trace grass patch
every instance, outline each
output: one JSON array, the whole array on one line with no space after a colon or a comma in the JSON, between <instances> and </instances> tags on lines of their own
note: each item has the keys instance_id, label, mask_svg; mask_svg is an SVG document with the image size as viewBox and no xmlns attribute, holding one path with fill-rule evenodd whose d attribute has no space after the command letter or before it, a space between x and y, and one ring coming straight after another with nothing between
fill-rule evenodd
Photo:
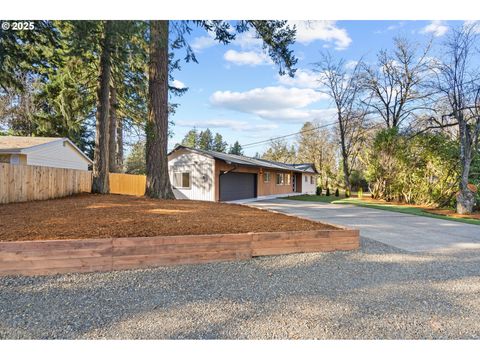
<instances>
[{"instance_id":1,"label":"grass patch","mask_svg":"<svg viewBox=\"0 0 480 360\"><path fill-rule=\"evenodd\" d=\"M331 196L305 195L287 197L286 199L291 200L318 202L322 202L336 204L349 204L363 207L389 211L402 213L446 220L455 221L469 224L480 225L480 220L465 218L456 218L444 215L438 215L424 211L422 208L413 206L392 204L377 204L369 202L356 198L348 198Z\"/></svg>"}]
</instances>

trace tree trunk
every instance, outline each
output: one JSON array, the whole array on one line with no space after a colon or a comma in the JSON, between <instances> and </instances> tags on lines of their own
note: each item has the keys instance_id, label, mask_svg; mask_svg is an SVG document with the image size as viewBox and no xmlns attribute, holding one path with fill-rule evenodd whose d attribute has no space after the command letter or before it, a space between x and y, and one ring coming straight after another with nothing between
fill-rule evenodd
<instances>
[{"instance_id":1,"label":"tree trunk","mask_svg":"<svg viewBox=\"0 0 480 360\"><path fill-rule=\"evenodd\" d=\"M96 131L93 171L92 193L109 193L109 91L111 71L111 45L112 21L105 21L104 25L99 76L97 91Z\"/></svg>"},{"instance_id":2,"label":"tree trunk","mask_svg":"<svg viewBox=\"0 0 480 360\"><path fill-rule=\"evenodd\" d=\"M344 177L345 187L349 194L351 194L351 186L349 177L350 175L349 167L348 162L348 156L345 141L346 141L345 136L345 130L342 115L341 116L339 112L338 117L340 134L341 146L342 161Z\"/></svg>"},{"instance_id":3,"label":"tree trunk","mask_svg":"<svg viewBox=\"0 0 480 360\"><path fill-rule=\"evenodd\" d=\"M109 117L109 171L113 173L118 172L118 168L116 158L117 158L117 154L116 150L117 144L116 138L117 134L117 118L116 109L118 105L117 102L116 91L115 84L110 86L110 107L109 112L110 110Z\"/></svg>"},{"instance_id":4,"label":"tree trunk","mask_svg":"<svg viewBox=\"0 0 480 360\"><path fill-rule=\"evenodd\" d=\"M148 115L146 127L146 195L153 198L168 199L175 199L170 182L168 170L167 148L168 136L168 68L169 54L168 41L169 21L150 21L150 51L149 55L150 59L149 64Z\"/></svg>"},{"instance_id":5,"label":"tree trunk","mask_svg":"<svg viewBox=\"0 0 480 360\"><path fill-rule=\"evenodd\" d=\"M123 161L124 157L123 138L123 120L119 117L117 117L117 124L116 145L116 162L117 168L119 172L124 172Z\"/></svg>"},{"instance_id":6,"label":"tree trunk","mask_svg":"<svg viewBox=\"0 0 480 360\"><path fill-rule=\"evenodd\" d=\"M471 153L470 132L468 125L461 114L455 118L457 118L459 123L460 151L461 174L459 185L459 191L457 194L457 214L468 214L472 213L475 202L475 194L468 188L468 184L471 161Z\"/></svg>"}]
</instances>

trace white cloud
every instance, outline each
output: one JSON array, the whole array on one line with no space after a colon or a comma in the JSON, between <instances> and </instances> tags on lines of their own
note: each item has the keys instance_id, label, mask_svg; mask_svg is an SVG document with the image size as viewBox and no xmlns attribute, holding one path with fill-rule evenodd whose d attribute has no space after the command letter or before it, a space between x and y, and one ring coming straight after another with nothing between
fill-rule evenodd
<instances>
[{"instance_id":1,"label":"white cloud","mask_svg":"<svg viewBox=\"0 0 480 360\"><path fill-rule=\"evenodd\" d=\"M207 36L202 36L194 38L191 43L191 47L194 51L199 52L203 50L214 46L219 43L214 39L214 37L210 35L205 35Z\"/></svg>"},{"instance_id":2,"label":"white cloud","mask_svg":"<svg viewBox=\"0 0 480 360\"><path fill-rule=\"evenodd\" d=\"M438 20L434 20L428 25L423 28L420 32L426 34L432 33L435 37L440 37L442 36L448 31L449 27L445 25L446 24L442 21Z\"/></svg>"},{"instance_id":3,"label":"white cloud","mask_svg":"<svg viewBox=\"0 0 480 360\"><path fill-rule=\"evenodd\" d=\"M273 123L267 124L252 124L246 121L242 121L226 119L212 119L210 120L197 121L187 120L180 120L176 121L176 125L185 127L212 128L226 128L230 129L234 131L241 131L245 132L254 131L273 130L279 127L278 125Z\"/></svg>"},{"instance_id":4,"label":"white cloud","mask_svg":"<svg viewBox=\"0 0 480 360\"><path fill-rule=\"evenodd\" d=\"M337 27L336 21L289 21L289 25L296 25L297 32L296 35L296 41L304 44L308 44L314 41L319 40L325 41L333 44L336 50L342 50L347 48L352 41L346 29Z\"/></svg>"},{"instance_id":5,"label":"white cloud","mask_svg":"<svg viewBox=\"0 0 480 360\"><path fill-rule=\"evenodd\" d=\"M271 64L272 62L268 55L262 52L250 51L244 51L228 50L224 55L224 60L228 61L237 65L246 65L255 66L265 64Z\"/></svg>"},{"instance_id":6,"label":"white cloud","mask_svg":"<svg viewBox=\"0 0 480 360\"><path fill-rule=\"evenodd\" d=\"M284 85L297 87L302 88L308 88L315 89L320 87L319 80L319 75L309 70L299 69L295 72L295 76L293 78L287 75L278 75L278 80L280 84Z\"/></svg>"},{"instance_id":7,"label":"white cloud","mask_svg":"<svg viewBox=\"0 0 480 360\"><path fill-rule=\"evenodd\" d=\"M171 86L175 87L176 88L181 89L186 88L186 85L182 82L176 79L172 81Z\"/></svg>"},{"instance_id":8,"label":"white cloud","mask_svg":"<svg viewBox=\"0 0 480 360\"><path fill-rule=\"evenodd\" d=\"M288 88L281 86L274 87L256 88L245 92L217 91L211 96L210 101L213 106L224 108L245 113L254 114L264 119L271 120L283 120L297 122L304 121L312 116L311 110L304 108L311 104L328 99L328 96L312 89L304 88Z\"/></svg>"},{"instance_id":9,"label":"white cloud","mask_svg":"<svg viewBox=\"0 0 480 360\"><path fill-rule=\"evenodd\" d=\"M480 34L480 21L476 20L468 20L464 22L464 26L466 27L470 27L470 25L473 29L473 32L476 34Z\"/></svg>"},{"instance_id":10,"label":"white cloud","mask_svg":"<svg viewBox=\"0 0 480 360\"><path fill-rule=\"evenodd\" d=\"M245 50L258 49L262 47L262 40L256 36L255 32L252 29L248 31L237 35L235 40L233 44L238 46Z\"/></svg>"}]
</instances>

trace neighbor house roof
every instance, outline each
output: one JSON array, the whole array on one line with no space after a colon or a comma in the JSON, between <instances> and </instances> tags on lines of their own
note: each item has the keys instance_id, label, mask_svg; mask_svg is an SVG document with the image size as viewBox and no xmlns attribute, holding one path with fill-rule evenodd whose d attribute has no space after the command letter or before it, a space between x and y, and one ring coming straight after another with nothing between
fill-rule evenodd
<instances>
[{"instance_id":1,"label":"neighbor house roof","mask_svg":"<svg viewBox=\"0 0 480 360\"><path fill-rule=\"evenodd\" d=\"M185 149L194 152L213 158L224 161L231 164L246 166L260 167L265 168L298 172L311 173L317 173L317 172L313 164L290 164L255 158L240 155L228 154L207 150L195 149L181 145L177 145L168 155L169 155L181 149Z\"/></svg>"},{"instance_id":2,"label":"neighbor house roof","mask_svg":"<svg viewBox=\"0 0 480 360\"><path fill-rule=\"evenodd\" d=\"M53 137L41 137L19 136L0 136L0 153L7 154L20 154L27 153L31 150L51 143L58 142L67 142L83 156L88 162L92 163L92 160L81 151L72 141L67 138Z\"/></svg>"}]
</instances>

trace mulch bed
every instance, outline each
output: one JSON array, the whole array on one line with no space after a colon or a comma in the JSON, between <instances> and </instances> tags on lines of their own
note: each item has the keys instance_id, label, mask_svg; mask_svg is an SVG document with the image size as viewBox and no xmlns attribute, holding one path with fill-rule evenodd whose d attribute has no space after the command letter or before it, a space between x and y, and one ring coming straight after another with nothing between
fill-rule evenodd
<instances>
[{"instance_id":1,"label":"mulch bed","mask_svg":"<svg viewBox=\"0 0 480 360\"><path fill-rule=\"evenodd\" d=\"M454 210L446 209L424 209L424 211L430 213L438 215L443 215L445 216L457 218L474 219L480 220L480 212L475 212L471 214L465 215L457 214Z\"/></svg>"},{"instance_id":2,"label":"mulch bed","mask_svg":"<svg viewBox=\"0 0 480 360\"><path fill-rule=\"evenodd\" d=\"M50 200L0 205L0 242L32 240L101 238L120 237L144 237L166 235L193 235L259 232L325 230L337 228L329 225L240 205L198 201L180 200L168 201L121 195L107 195L81 194L72 197Z\"/></svg>"}]
</instances>

